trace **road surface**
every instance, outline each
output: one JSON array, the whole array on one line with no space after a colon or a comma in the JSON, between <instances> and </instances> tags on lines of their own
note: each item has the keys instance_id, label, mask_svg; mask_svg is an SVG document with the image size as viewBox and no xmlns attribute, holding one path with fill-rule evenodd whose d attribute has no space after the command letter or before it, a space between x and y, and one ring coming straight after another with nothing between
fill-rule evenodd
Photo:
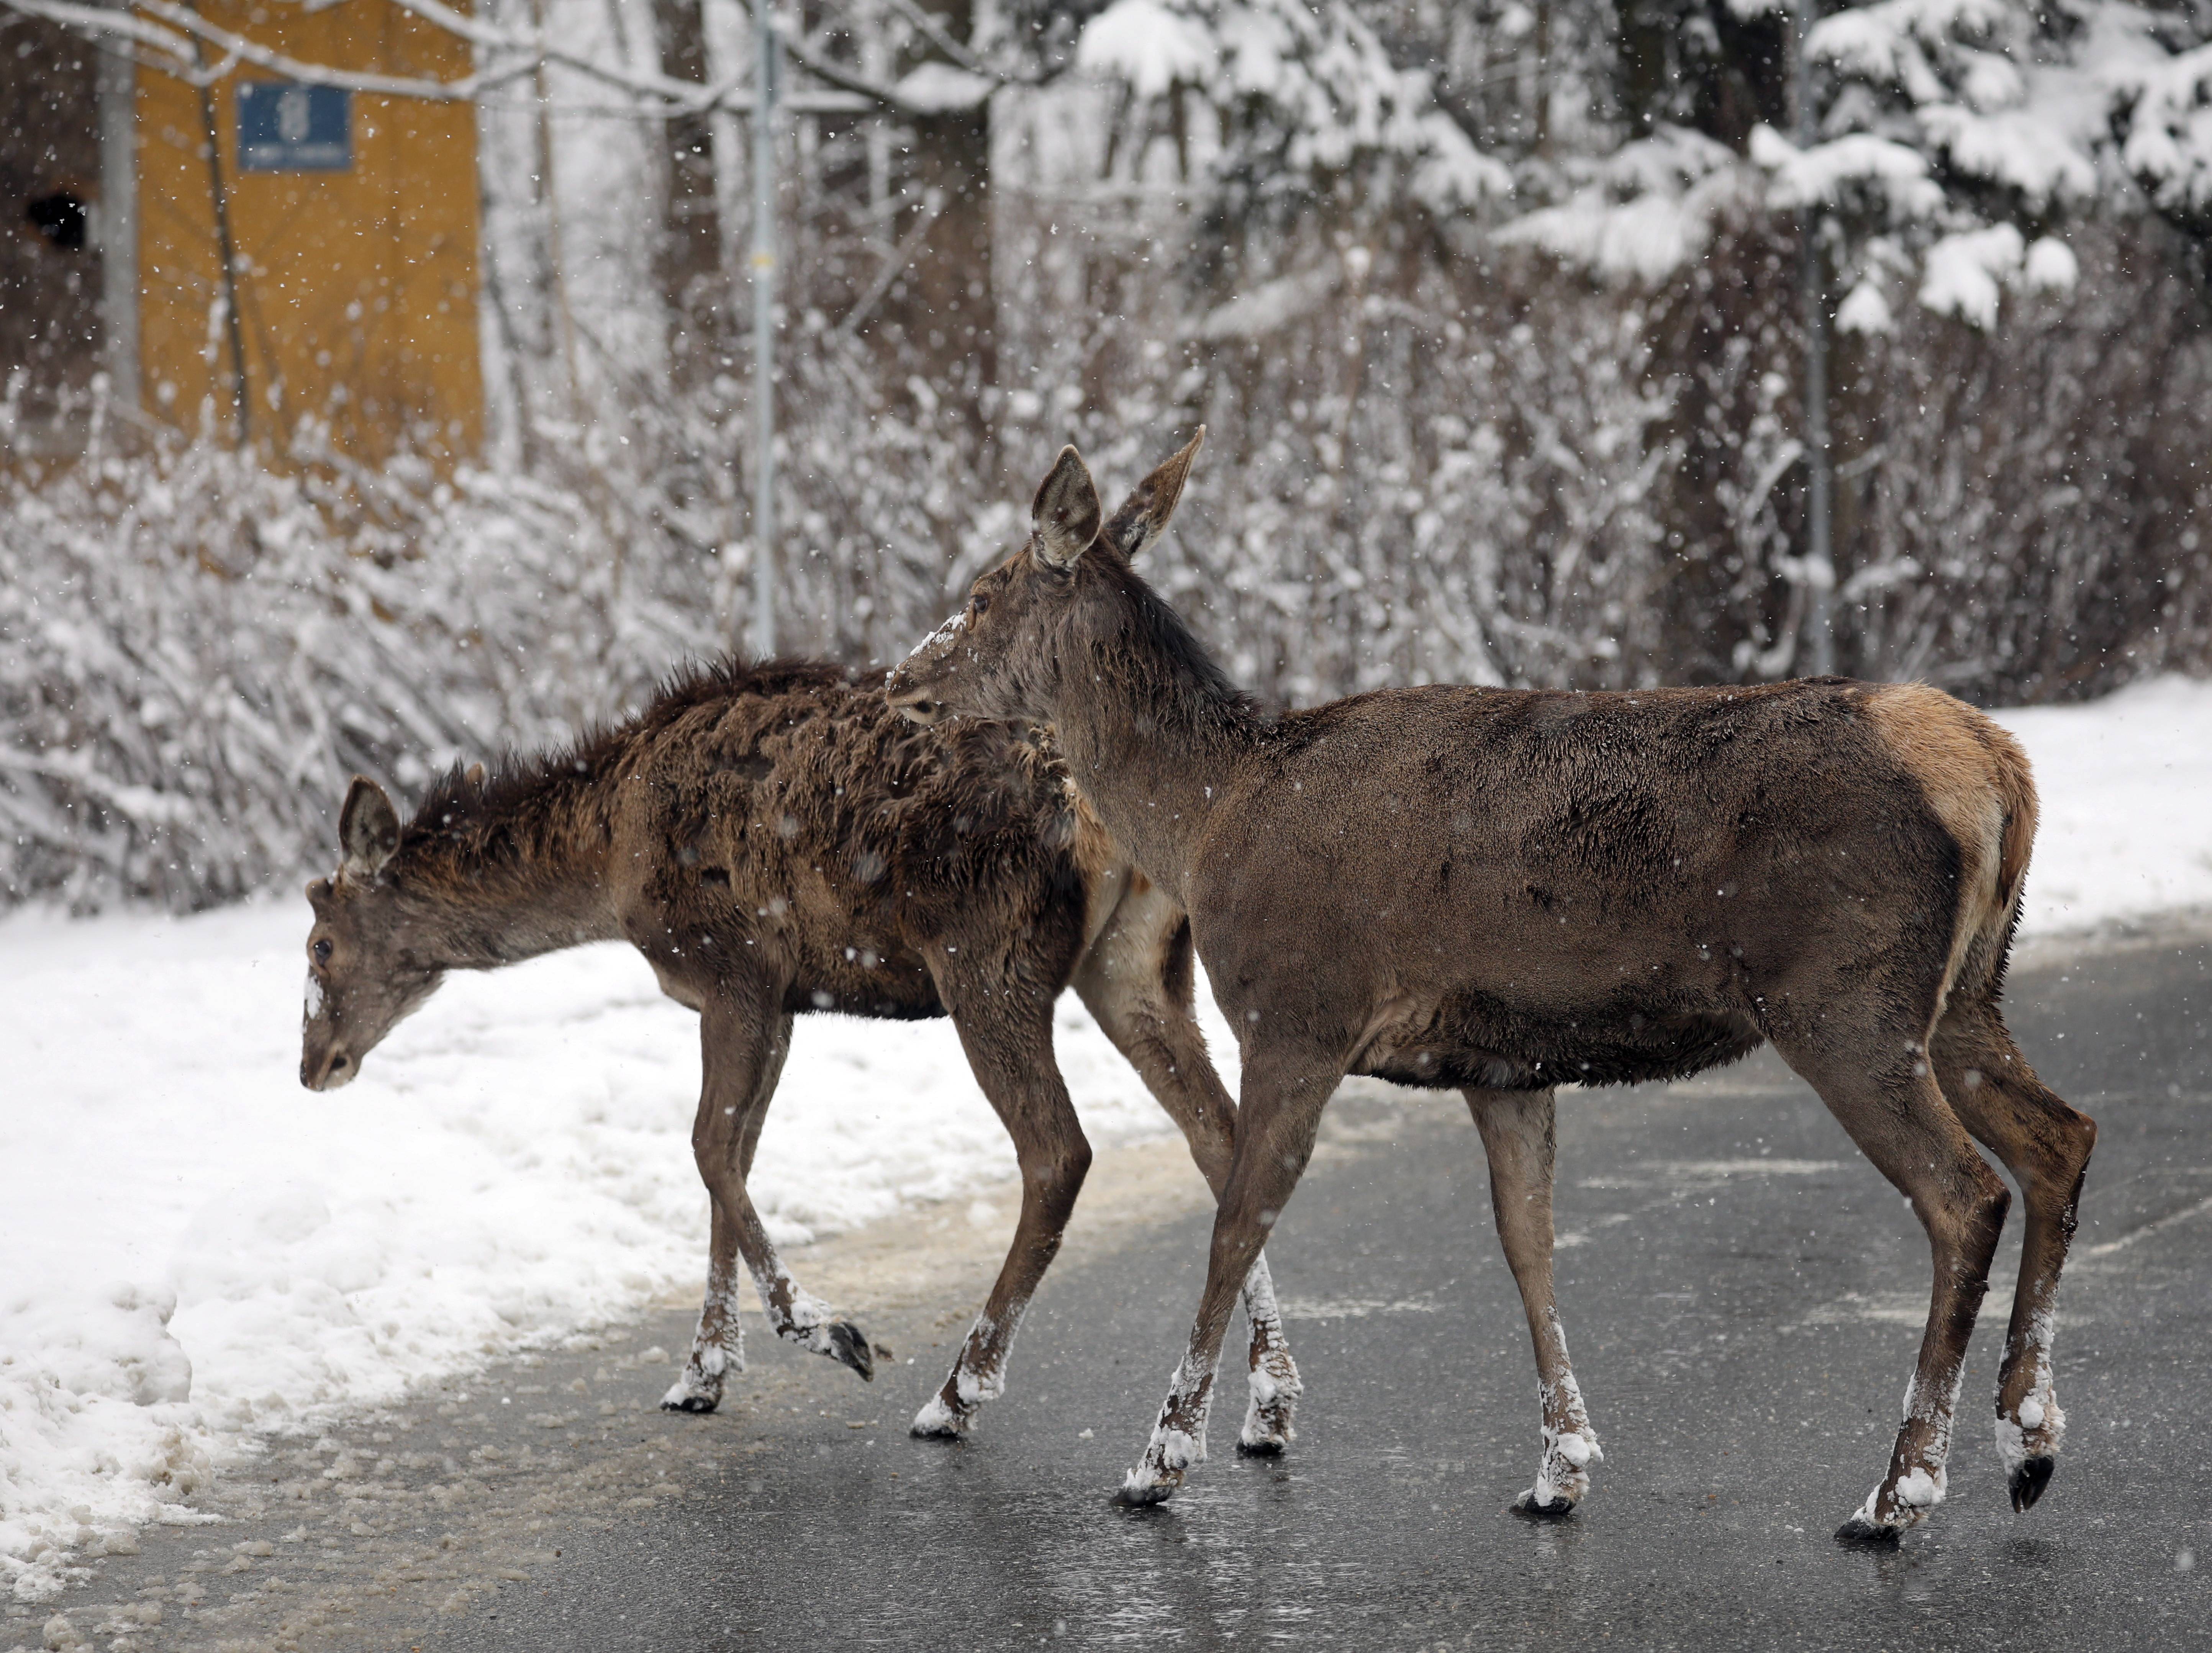
<instances>
[{"instance_id":1,"label":"road surface","mask_svg":"<svg viewBox=\"0 0 2212 1653\"><path fill-rule=\"evenodd\" d=\"M1270 1244L1307 1390L1289 1456L1250 1462L1234 1454L1235 1412L1214 1420L1212 1457L1169 1505L1130 1511L1109 1497L1143 1441L1198 1293L1208 1220L1193 1176L1160 1152L1103 1168L1018 1347L1009 1391L965 1444L909 1441L903 1424L940 1376L1011 1220L927 1213L822 1260L840 1304L893 1350L873 1384L753 1335L753 1367L715 1418L670 1417L647 1408L684 1338L688 1312L459 1385L277 1461L230 1526L153 1535L60 1606L104 1647L420 1648L426 1653L528 1650L1115 1647L2047 1648L2212 1645L2212 948L2199 935L2108 948L2015 972L2011 1021L2045 1079L2100 1122L2056 1354L2069 1430L2056 1481L2030 1514L2010 1511L1988 1420L2020 1221L2015 1209L1969 1366L1947 1505L1893 1553L1844 1549L1829 1535L1882 1471L1926 1304L1928 1250L1910 1212L1772 1054L1683 1085L1565 1095L1559 1106L1559 1302L1605 1457L1584 1506L1565 1523L1531 1524L1505 1512L1538 1462L1534 1376L1518 1301L1494 1239L1480 1145L1457 1099L1360 1087L1333 1104L1322 1147ZM164 1615L133 1635L118 1604L137 1600Z\"/></svg>"}]
</instances>

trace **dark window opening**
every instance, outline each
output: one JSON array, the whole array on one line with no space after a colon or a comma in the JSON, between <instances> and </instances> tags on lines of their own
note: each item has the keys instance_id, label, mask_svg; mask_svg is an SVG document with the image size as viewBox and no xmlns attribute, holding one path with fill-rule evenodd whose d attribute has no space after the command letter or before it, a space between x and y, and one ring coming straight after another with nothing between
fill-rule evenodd
<instances>
[{"instance_id":1,"label":"dark window opening","mask_svg":"<svg viewBox=\"0 0 2212 1653\"><path fill-rule=\"evenodd\" d=\"M74 195L63 191L31 200L25 209L27 220L52 246L63 251L82 251L88 241L88 216L86 204Z\"/></svg>"}]
</instances>

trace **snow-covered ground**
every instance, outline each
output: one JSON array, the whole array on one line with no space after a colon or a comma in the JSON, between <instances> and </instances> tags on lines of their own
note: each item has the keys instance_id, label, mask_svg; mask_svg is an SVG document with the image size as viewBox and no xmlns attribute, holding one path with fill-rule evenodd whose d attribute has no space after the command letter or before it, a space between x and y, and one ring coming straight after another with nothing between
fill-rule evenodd
<instances>
[{"instance_id":1,"label":"snow-covered ground","mask_svg":"<svg viewBox=\"0 0 2212 1653\"><path fill-rule=\"evenodd\" d=\"M702 1278L707 1209L687 1148L697 1069L695 1018L659 996L647 967L622 946L586 948L491 975L457 976L338 1093L309 1094L295 1081L306 905L296 895L185 920L125 915L82 922L26 912L0 926L0 1575L26 1600L56 1589L72 1556L149 1520L190 1521L193 1491L264 1432L308 1424L318 1410L391 1399L419 1378L622 1316L647 1298ZM1013 1174L1005 1136L971 1081L948 1023L897 1026L803 1018L752 1179L757 1200L787 1243L860 1224L909 1202L974 1195ZM2212 902L2212 685L2161 680L2089 707L2006 713L2033 756L2045 807L2025 928L2044 935ZM1166 1131L1164 1117L1071 996L1061 1006L1059 1055L1087 1129L1102 1144ZM1216 1056L1233 1084L1233 1052L1214 1023Z\"/></svg>"},{"instance_id":2,"label":"snow-covered ground","mask_svg":"<svg viewBox=\"0 0 2212 1653\"><path fill-rule=\"evenodd\" d=\"M623 1315L651 1296L703 1281L708 1208L688 1147L698 1079L697 1018L659 996L649 968L625 945L592 946L490 974L458 973L337 1093L308 1093L296 1079L307 905L296 896L180 920L136 914L80 922L22 913L0 928L0 1566L24 1597L52 1589L65 1551L147 1520L188 1520L193 1487L259 1432L307 1422L316 1408L397 1397L411 1381ZM1005 1134L973 1082L949 1022L893 1025L802 1017L753 1173L754 1196L781 1243L867 1222L907 1202L971 1195L1015 1174ZM1127 1141L1170 1128L1137 1077L1068 995L1056 1040L1063 1071L1094 1142Z\"/></svg>"},{"instance_id":3,"label":"snow-covered ground","mask_svg":"<svg viewBox=\"0 0 2212 1653\"><path fill-rule=\"evenodd\" d=\"M2049 935L2180 909L2212 906L2212 683L2168 676L2140 683L2091 705L2002 711L1996 717L2022 742L2033 762L2041 817L2021 919L2023 935Z\"/></svg>"}]
</instances>

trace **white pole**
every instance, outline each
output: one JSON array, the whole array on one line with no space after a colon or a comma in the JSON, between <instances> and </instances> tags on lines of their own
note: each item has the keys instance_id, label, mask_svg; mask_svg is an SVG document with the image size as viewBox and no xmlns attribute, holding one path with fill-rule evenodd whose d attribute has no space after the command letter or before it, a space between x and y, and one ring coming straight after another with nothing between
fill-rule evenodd
<instances>
[{"instance_id":1,"label":"white pole","mask_svg":"<svg viewBox=\"0 0 2212 1653\"><path fill-rule=\"evenodd\" d=\"M101 187L97 221L104 282L100 316L110 397L120 407L135 409L140 405L139 363L139 307L137 140L137 63L125 51L104 47L99 52L97 92L100 144Z\"/></svg>"},{"instance_id":2,"label":"white pole","mask_svg":"<svg viewBox=\"0 0 2212 1653\"><path fill-rule=\"evenodd\" d=\"M1808 583L1805 633L1807 675L1828 675L1835 670L1833 600L1834 569L1832 554L1832 457L1830 448L1827 367L1827 322L1822 251L1820 245L1822 217L1817 204L1801 209L1801 277L1805 336L1804 436L1808 469L1807 543L1804 558ZM1796 142L1801 148L1810 148L1818 137L1808 45L1816 0L1796 0L1795 79Z\"/></svg>"},{"instance_id":3,"label":"white pole","mask_svg":"<svg viewBox=\"0 0 2212 1653\"><path fill-rule=\"evenodd\" d=\"M777 204L775 110L779 90L778 36L773 24L769 0L753 0L756 34L753 125L754 193L751 262L754 318L754 396L756 419L751 651L763 660L775 653L775 377L774 350Z\"/></svg>"}]
</instances>

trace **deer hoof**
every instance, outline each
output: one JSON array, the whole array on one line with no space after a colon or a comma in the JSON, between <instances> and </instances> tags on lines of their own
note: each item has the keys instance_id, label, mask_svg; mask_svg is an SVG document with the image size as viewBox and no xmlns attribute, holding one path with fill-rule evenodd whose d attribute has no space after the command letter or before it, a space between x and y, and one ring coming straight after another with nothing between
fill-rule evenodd
<instances>
[{"instance_id":1,"label":"deer hoof","mask_svg":"<svg viewBox=\"0 0 2212 1653\"><path fill-rule=\"evenodd\" d=\"M1510 1512L1525 1519L1538 1522L1554 1522L1563 1520L1571 1516L1576 1508L1576 1501L1556 1494L1540 1495L1538 1489L1530 1488L1519 1494L1510 1507Z\"/></svg>"},{"instance_id":2,"label":"deer hoof","mask_svg":"<svg viewBox=\"0 0 2212 1653\"><path fill-rule=\"evenodd\" d=\"M687 1369L659 1401L659 1407L663 1411L698 1414L712 1414L717 1409L721 1396L721 1384L719 1378L710 1378L704 1374Z\"/></svg>"},{"instance_id":3,"label":"deer hoof","mask_svg":"<svg viewBox=\"0 0 2212 1653\"><path fill-rule=\"evenodd\" d=\"M2056 1459L2049 1456L2039 1456L2025 1459L2012 1469L2009 1478L2009 1492L2012 1506L2015 1512L2025 1512L2037 1503L2048 1486L2055 1471Z\"/></svg>"},{"instance_id":4,"label":"deer hoof","mask_svg":"<svg viewBox=\"0 0 2212 1653\"><path fill-rule=\"evenodd\" d=\"M1893 1548L1899 1544L1901 1534L1899 1527L1876 1522L1862 1511L1855 1514L1838 1528L1834 1535L1838 1541L1848 1546L1871 1548Z\"/></svg>"},{"instance_id":5,"label":"deer hoof","mask_svg":"<svg viewBox=\"0 0 2212 1653\"><path fill-rule=\"evenodd\" d=\"M973 1414L957 1410L947 1403L941 1394L933 1396L920 1410L910 1425L909 1434L916 1439L959 1440L965 1438L972 1426Z\"/></svg>"},{"instance_id":6,"label":"deer hoof","mask_svg":"<svg viewBox=\"0 0 2212 1653\"><path fill-rule=\"evenodd\" d=\"M865 1381L872 1381L874 1361L870 1344L865 1335L849 1323L835 1320L826 1329L830 1347L824 1352L855 1371Z\"/></svg>"},{"instance_id":7,"label":"deer hoof","mask_svg":"<svg viewBox=\"0 0 2212 1653\"><path fill-rule=\"evenodd\" d=\"M1296 1401L1304 1390L1296 1369L1285 1353L1253 1366L1249 1374L1249 1396L1247 1412L1236 1447L1241 1456L1264 1457L1280 1456L1295 1436L1292 1422Z\"/></svg>"},{"instance_id":8,"label":"deer hoof","mask_svg":"<svg viewBox=\"0 0 2212 1653\"><path fill-rule=\"evenodd\" d=\"M1165 1502L1178 1490L1184 1479L1183 1470L1155 1470L1147 1466L1141 1466L1128 1472L1114 1500L1122 1506L1129 1508L1146 1508Z\"/></svg>"},{"instance_id":9,"label":"deer hoof","mask_svg":"<svg viewBox=\"0 0 2212 1653\"><path fill-rule=\"evenodd\" d=\"M1892 1482L1875 1486L1858 1510L1835 1533L1838 1541L1851 1545L1894 1545L1905 1530L1922 1523L1943 1500L1946 1487L1940 1469L1932 1474L1924 1467L1916 1467ZM1885 1486L1889 1488L1889 1498L1884 1499Z\"/></svg>"},{"instance_id":10,"label":"deer hoof","mask_svg":"<svg viewBox=\"0 0 2212 1653\"><path fill-rule=\"evenodd\" d=\"M1190 1466L1206 1459L1203 1410L1197 1418L1195 1433L1176 1426L1164 1419L1156 1426L1139 1464L1127 1474L1121 1491L1120 1502L1130 1507L1164 1503L1182 1485Z\"/></svg>"},{"instance_id":11,"label":"deer hoof","mask_svg":"<svg viewBox=\"0 0 2212 1653\"><path fill-rule=\"evenodd\" d=\"M1263 1405L1255 1393L1237 1441L1237 1452L1247 1457L1271 1457L1281 1456L1296 1435L1291 1423L1292 1408L1289 1396L1280 1396Z\"/></svg>"}]
</instances>

